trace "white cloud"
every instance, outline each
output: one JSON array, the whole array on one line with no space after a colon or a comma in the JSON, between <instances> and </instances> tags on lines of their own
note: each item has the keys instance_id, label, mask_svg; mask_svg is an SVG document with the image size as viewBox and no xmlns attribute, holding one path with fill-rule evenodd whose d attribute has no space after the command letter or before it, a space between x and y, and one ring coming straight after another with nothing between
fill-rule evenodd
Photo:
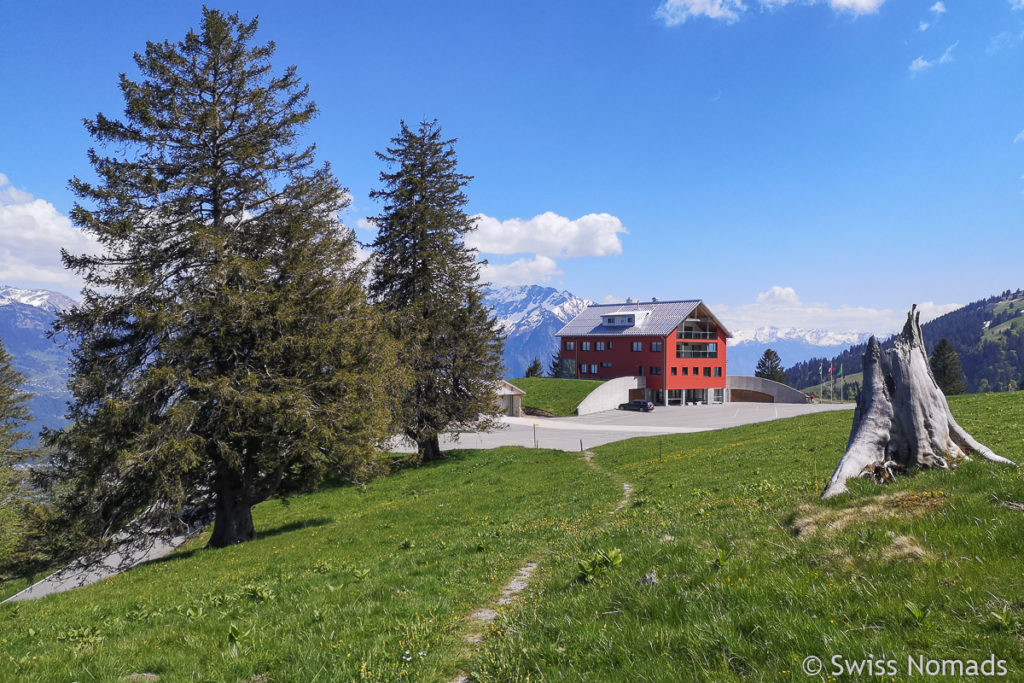
<instances>
[{"instance_id":1,"label":"white cloud","mask_svg":"<svg viewBox=\"0 0 1024 683\"><path fill-rule=\"evenodd\" d=\"M496 287L535 284L548 281L555 276L563 274L554 260L547 256L541 255L535 255L532 259L525 257L508 264L484 264L481 268L481 282L487 282Z\"/></svg>"},{"instance_id":2,"label":"white cloud","mask_svg":"<svg viewBox=\"0 0 1024 683\"><path fill-rule=\"evenodd\" d=\"M74 254L100 252L99 247L95 240L72 225L69 218L59 213L54 205L10 184L8 177L0 172L0 262L0 283L17 286L50 288L77 295L82 283L78 276L64 268L59 252L63 248Z\"/></svg>"},{"instance_id":3,"label":"white cloud","mask_svg":"<svg viewBox=\"0 0 1024 683\"><path fill-rule=\"evenodd\" d=\"M1019 10L1024 9L1024 0L1010 0L1011 8L1014 10Z\"/></svg>"},{"instance_id":4,"label":"white cloud","mask_svg":"<svg viewBox=\"0 0 1024 683\"><path fill-rule=\"evenodd\" d=\"M938 63L943 64L953 61L952 53L953 49L957 47L960 41L956 41L946 49L942 56L939 58Z\"/></svg>"},{"instance_id":5,"label":"white cloud","mask_svg":"<svg viewBox=\"0 0 1024 683\"><path fill-rule=\"evenodd\" d=\"M994 55L1004 50L1011 49L1024 40L1024 33L1004 31L990 38L985 51L987 55Z\"/></svg>"},{"instance_id":6,"label":"white cloud","mask_svg":"<svg viewBox=\"0 0 1024 683\"><path fill-rule=\"evenodd\" d=\"M792 287L773 286L769 290L759 293L754 303L736 306L716 305L712 308L728 329L739 337L748 337L753 330L769 327L782 329L819 330L839 335L850 334L872 334L883 337L898 331L905 322L907 310L879 309L862 306L835 306L821 302L804 302ZM961 304L938 304L934 302L925 302L917 305L923 323L961 307Z\"/></svg>"},{"instance_id":7,"label":"white cloud","mask_svg":"<svg viewBox=\"0 0 1024 683\"><path fill-rule=\"evenodd\" d=\"M930 25L929 23L922 21L919 24L918 30L922 32L927 31Z\"/></svg>"},{"instance_id":8,"label":"white cloud","mask_svg":"<svg viewBox=\"0 0 1024 683\"><path fill-rule=\"evenodd\" d=\"M1014 138L1013 142L1016 143L1023 141L1024 141L1024 130L1023 130Z\"/></svg>"},{"instance_id":9,"label":"white cloud","mask_svg":"<svg viewBox=\"0 0 1024 683\"><path fill-rule=\"evenodd\" d=\"M691 18L705 17L731 23L736 21L749 8L740 0L664 0L655 12L655 17L662 20L668 27L682 24ZM857 14L870 14L876 12L886 0L805 0L799 4L816 4L824 1L835 11ZM754 0L761 8L771 10L784 7L796 1L794 0ZM1023 2L1024 0L1013 0Z\"/></svg>"},{"instance_id":10,"label":"white cloud","mask_svg":"<svg viewBox=\"0 0 1024 683\"><path fill-rule=\"evenodd\" d=\"M740 13L747 9L739 0L665 0L661 6L656 10L655 16L664 21L666 26L674 26L686 22L689 18L701 16L732 22L738 19Z\"/></svg>"},{"instance_id":11,"label":"white cloud","mask_svg":"<svg viewBox=\"0 0 1024 683\"><path fill-rule=\"evenodd\" d=\"M829 0L829 4L834 10L847 11L856 14L871 14L876 12L884 2L886 0Z\"/></svg>"},{"instance_id":12,"label":"white cloud","mask_svg":"<svg viewBox=\"0 0 1024 683\"><path fill-rule=\"evenodd\" d=\"M554 258L558 257L567 258L594 256L604 256L622 253L622 244L618 236L628 232L618 218L606 213L586 215L574 221L549 211L528 220L516 218L503 221L481 214L474 216L477 228L466 236L466 245L483 253L496 254L534 254Z\"/></svg>"},{"instance_id":13,"label":"white cloud","mask_svg":"<svg viewBox=\"0 0 1024 683\"><path fill-rule=\"evenodd\" d=\"M373 219L364 217L356 220L355 225L356 229L371 233L375 233L379 230Z\"/></svg>"},{"instance_id":14,"label":"white cloud","mask_svg":"<svg viewBox=\"0 0 1024 683\"><path fill-rule=\"evenodd\" d=\"M923 57L918 57L913 61L909 67L910 71L915 73L927 68L931 67L934 63L924 59Z\"/></svg>"},{"instance_id":15,"label":"white cloud","mask_svg":"<svg viewBox=\"0 0 1024 683\"><path fill-rule=\"evenodd\" d=\"M936 65L937 64L945 64L953 61L952 52L958 45L959 41L956 41L946 49L942 55L936 60L932 61L919 57L914 60L908 68L913 74Z\"/></svg>"},{"instance_id":16,"label":"white cloud","mask_svg":"<svg viewBox=\"0 0 1024 683\"><path fill-rule=\"evenodd\" d=\"M945 6L943 2L939 1L933 4L929 9L932 12L936 14L941 14L947 11Z\"/></svg>"},{"instance_id":17,"label":"white cloud","mask_svg":"<svg viewBox=\"0 0 1024 683\"><path fill-rule=\"evenodd\" d=\"M800 298L792 287L787 287L773 286L768 291L757 294L757 304L765 306L801 306Z\"/></svg>"}]
</instances>

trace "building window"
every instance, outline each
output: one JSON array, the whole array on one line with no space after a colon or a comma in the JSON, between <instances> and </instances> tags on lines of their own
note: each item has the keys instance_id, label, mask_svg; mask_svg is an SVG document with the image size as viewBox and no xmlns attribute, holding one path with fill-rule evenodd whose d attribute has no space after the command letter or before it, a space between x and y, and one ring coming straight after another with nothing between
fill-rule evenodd
<instances>
[{"instance_id":1,"label":"building window","mask_svg":"<svg viewBox=\"0 0 1024 683\"><path fill-rule=\"evenodd\" d=\"M693 367L693 374L694 376L698 376L699 374L699 368L697 367Z\"/></svg>"},{"instance_id":2,"label":"building window","mask_svg":"<svg viewBox=\"0 0 1024 683\"><path fill-rule=\"evenodd\" d=\"M671 370L671 375L673 376L677 376L677 372L678 372L676 367L672 367Z\"/></svg>"},{"instance_id":3,"label":"building window","mask_svg":"<svg viewBox=\"0 0 1024 683\"><path fill-rule=\"evenodd\" d=\"M591 342L585 341L581 343L581 350L584 351L589 351L590 349L590 343Z\"/></svg>"},{"instance_id":4,"label":"building window","mask_svg":"<svg viewBox=\"0 0 1024 683\"><path fill-rule=\"evenodd\" d=\"M680 370L682 376L688 376L689 372L689 368L687 367L681 367Z\"/></svg>"},{"instance_id":5,"label":"building window","mask_svg":"<svg viewBox=\"0 0 1024 683\"><path fill-rule=\"evenodd\" d=\"M714 376L717 377L722 377L722 368L720 367L715 367L714 370Z\"/></svg>"},{"instance_id":6,"label":"building window","mask_svg":"<svg viewBox=\"0 0 1024 683\"><path fill-rule=\"evenodd\" d=\"M566 341L565 344L565 350L569 351L573 351L575 348L575 342L573 341Z\"/></svg>"},{"instance_id":7,"label":"building window","mask_svg":"<svg viewBox=\"0 0 1024 683\"><path fill-rule=\"evenodd\" d=\"M651 352L661 352L663 347L662 346L663 343L659 341L655 342L651 342Z\"/></svg>"},{"instance_id":8,"label":"building window","mask_svg":"<svg viewBox=\"0 0 1024 683\"><path fill-rule=\"evenodd\" d=\"M724 403L724 389L720 388L713 389L714 402L719 403Z\"/></svg>"},{"instance_id":9,"label":"building window","mask_svg":"<svg viewBox=\"0 0 1024 683\"><path fill-rule=\"evenodd\" d=\"M580 374L586 374L587 372L587 364L583 363L581 364L580 365Z\"/></svg>"},{"instance_id":10,"label":"building window","mask_svg":"<svg viewBox=\"0 0 1024 683\"><path fill-rule=\"evenodd\" d=\"M706 367L703 369L703 373L704 377L711 377L711 369L710 367Z\"/></svg>"},{"instance_id":11,"label":"building window","mask_svg":"<svg viewBox=\"0 0 1024 683\"><path fill-rule=\"evenodd\" d=\"M595 350L598 351L604 351L605 349L605 342L601 341L597 341L599 342L595 342Z\"/></svg>"},{"instance_id":12,"label":"building window","mask_svg":"<svg viewBox=\"0 0 1024 683\"><path fill-rule=\"evenodd\" d=\"M634 323L634 317L630 316L627 321L627 322L631 324Z\"/></svg>"},{"instance_id":13,"label":"building window","mask_svg":"<svg viewBox=\"0 0 1024 683\"><path fill-rule=\"evenodd\" d=\"M633 342L632 345L632 351L634 352L638 352L642 351L642 342Z\"/></svg>"},{"instance_id":14,"label":"building window","mask_svg":"<svg viewBox=\"0 0 1024 683\"><path fill-rule=\"evenodd\" d=\"M608 361L606 361L601 363L601 367L605 368L609 368L613 367L613 366L612 362Z\"/></svg>"},{"instance_id":15,"label":"building window","mask_svg":"<svg viewBox=\"0 0 1024 683\"><path fill-rule=\"evenodd\" d=\"M662 373L662 368L657 366L651 366L649 369L649 374L652 375L661 375Z\"/></svg>"},{"instance_id":16,"label":"building window","mask_svg":"<svg viewBox=\"0 0 1024 683\"><path fill-rule=\"evenodd\" d=\"M706 343L708 344L698 343L682 342L676 344L676 358L717 358L717 343Z\"/></svg>"}]
</instances>

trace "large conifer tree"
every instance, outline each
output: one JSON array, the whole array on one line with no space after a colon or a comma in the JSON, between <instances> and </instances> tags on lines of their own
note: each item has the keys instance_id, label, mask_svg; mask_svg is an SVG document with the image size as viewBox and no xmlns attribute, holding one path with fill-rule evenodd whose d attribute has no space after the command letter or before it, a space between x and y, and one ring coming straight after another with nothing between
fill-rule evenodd
<instances>
[{"instance_id":1,"label":"large conifer tree","mask_svg":"<svg viewBox=\"0 0 1024 683\"><path fill-rule=\"evenodd\" d=\"M392 139L392 145L377 155L390 169L381 173L382 188L370 194L385 205L375 221L379 231L375 243L374 269L369 291L386 311L388 325L399 341L401 359L413 374L404 396L401 422L404 434L417 444L419 458L429 461L441 457L438 435L447 430L489 428L498 414L495 387L501 376L502 339L494 319L483 302L476 253L464 245L464 237L475 225L463 210L467 202L463 189L471 178L458 172L453 140L445 140L436 121L423 121L414 132L402 121L399 135Z\"/></svg>"},{"instance_id":2,"label":"large conifer tree","mask_svg":"<svg viewBox=\"0 0 1024 683\"><path fill-rule=\"evenodd\" d=\"M946 396L965 393L964 372L959 357L954 347L946 338L942 338L937 344L929 360L933 375L939 387Z\"/></svg>"},{"instance_id":3,"label":"large conifer tree","mask_svg":"<svg viewBox=\"0 0 1024 683\"><path fill-rule=\"evenodd\" d=\"M24 390L25 377L12 367L12 357L0 340L0 466L13 465L15 460L25 459L26 450L14 448L19 441L30 436L25 427L32 419L27 405L32 395Z\"/></svg>"},{"instance_id":4,"label":"large conifer tree","mask_svg":"<svg viewBox=\"0 0 1024 683\"><path fill-rule=\"evenodd\" d=\"M785 384L787 379L785 371L783 370L781 360L778 354L772 349L768 348L764 352L757 364L755 371L755 377L763 378Z\"/></svg>"},{"instance_id":5,"label":"large conifer tree","mask_svg":"<svg viewBox=\"0 0 1024 683\"><path fill-rule=\"evenodd\" d=\"M81 542L180 531L190 517L214 515L213 548L256 538L250 508L263 500L311 489L329 474L355 475L389 431L395 347L379 330L379 316L366 300L363 269L356 267L354 235L337 220L348 196L326 165L314 167L313 147L298 146L299 135L316 110L293 67L272 74L273 43L253 44L257 23L204 8L201 27L177 43L151 43L135 59L143 80L120 79L126 106L123 121L99 115L85 125L95 139L113 151L111 156L89 151L98 183L75 178L70 183L82 202L73 209L73 221L99 239L103 254L65 256L65 264L85 277L84 303L61 315L57 325L74 339L72 425L48 439L56 449L52 476L59 514L54 523Z\"/></svg>"},{"instance_id":6,"label":"large conifer tree","mask_svg":"<svg viewBox=\"0 0 1024 683\"><path fill-rule=\"evenodd\" d=\"M22 483L24 474L17 466L35 453L30 449L17 447L18 442L30 436L25 428L31 419L28 405L31 395L24 390L25 377L11 366L12 357L0 341L0 579L4 578L7 573L18 569L17 565L25 558L15 548L21 541L20 537L24 530L24 506L27 501Z\"/></svg>"}]
</instances>

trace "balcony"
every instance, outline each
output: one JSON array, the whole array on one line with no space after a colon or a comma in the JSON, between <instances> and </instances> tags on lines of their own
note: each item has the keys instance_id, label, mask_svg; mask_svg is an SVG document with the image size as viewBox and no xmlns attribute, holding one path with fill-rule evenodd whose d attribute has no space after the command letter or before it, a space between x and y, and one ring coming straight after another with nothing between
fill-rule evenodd
<instances>
[{"instance_id":1,"label":"balcony","mask_svg":"<svg viewBox=\"0 0 1024 683\"><path fill-rule=\"evenodd\" d=\"M695 331L697 330L687 331L677 330L677 339L687 339L708 340L717 339L717 331Z\"/></svg>"},{"instance_id":2,"label":"balcony","mask_svg":"<svg viewBox=\"0 0 1024 683\"><path fill-rule=\"evenodd\" d=\"M717 351L677 351L676 358L681 359L693 359L697 358L708 359L713 359L717 358Z\"/></svg>"},{"instance_id":3,"label":"balcony","mask_svg":"<svg viewBox=\"0 0 1024 683\"><path fill-rule=\"evenodd\" d=\"M676 348L676 358L681 359L692 359L696 358L705 359L712 359L717 358L717 343L700 344L690 343L677 343Z\"/></svg>"},{"instance_id":4,"label":"balcony","mask_svg":"<svg viewBox=\"0 0 1024 683\"><path fill-rule=\"evenodd\" d=\"M701 319L686 319L676 331L677 339L690 339L711 340L717 338L718 330L712 321Z\"/></svg>"}]
</instances>

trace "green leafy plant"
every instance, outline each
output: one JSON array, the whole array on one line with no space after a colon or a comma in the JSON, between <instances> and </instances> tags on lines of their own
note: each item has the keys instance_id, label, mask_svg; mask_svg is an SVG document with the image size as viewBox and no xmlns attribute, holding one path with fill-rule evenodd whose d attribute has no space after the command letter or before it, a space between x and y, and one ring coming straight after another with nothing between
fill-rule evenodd
<instances>
[{"instance_id":1,"label":"green leafy plant","mask_svg":"<svg viewBox=\"0 0 1024 683\"><path fill-rule=\"evenodd\" d=\"M588 559L579 560L577 563L578 572L576 576L577 581L583 583L592 583L595 579L606 571L615 567L621 564L622 558L621 551L617 548L606 550L601 550Z\"/></svg>"}]
</instances>

